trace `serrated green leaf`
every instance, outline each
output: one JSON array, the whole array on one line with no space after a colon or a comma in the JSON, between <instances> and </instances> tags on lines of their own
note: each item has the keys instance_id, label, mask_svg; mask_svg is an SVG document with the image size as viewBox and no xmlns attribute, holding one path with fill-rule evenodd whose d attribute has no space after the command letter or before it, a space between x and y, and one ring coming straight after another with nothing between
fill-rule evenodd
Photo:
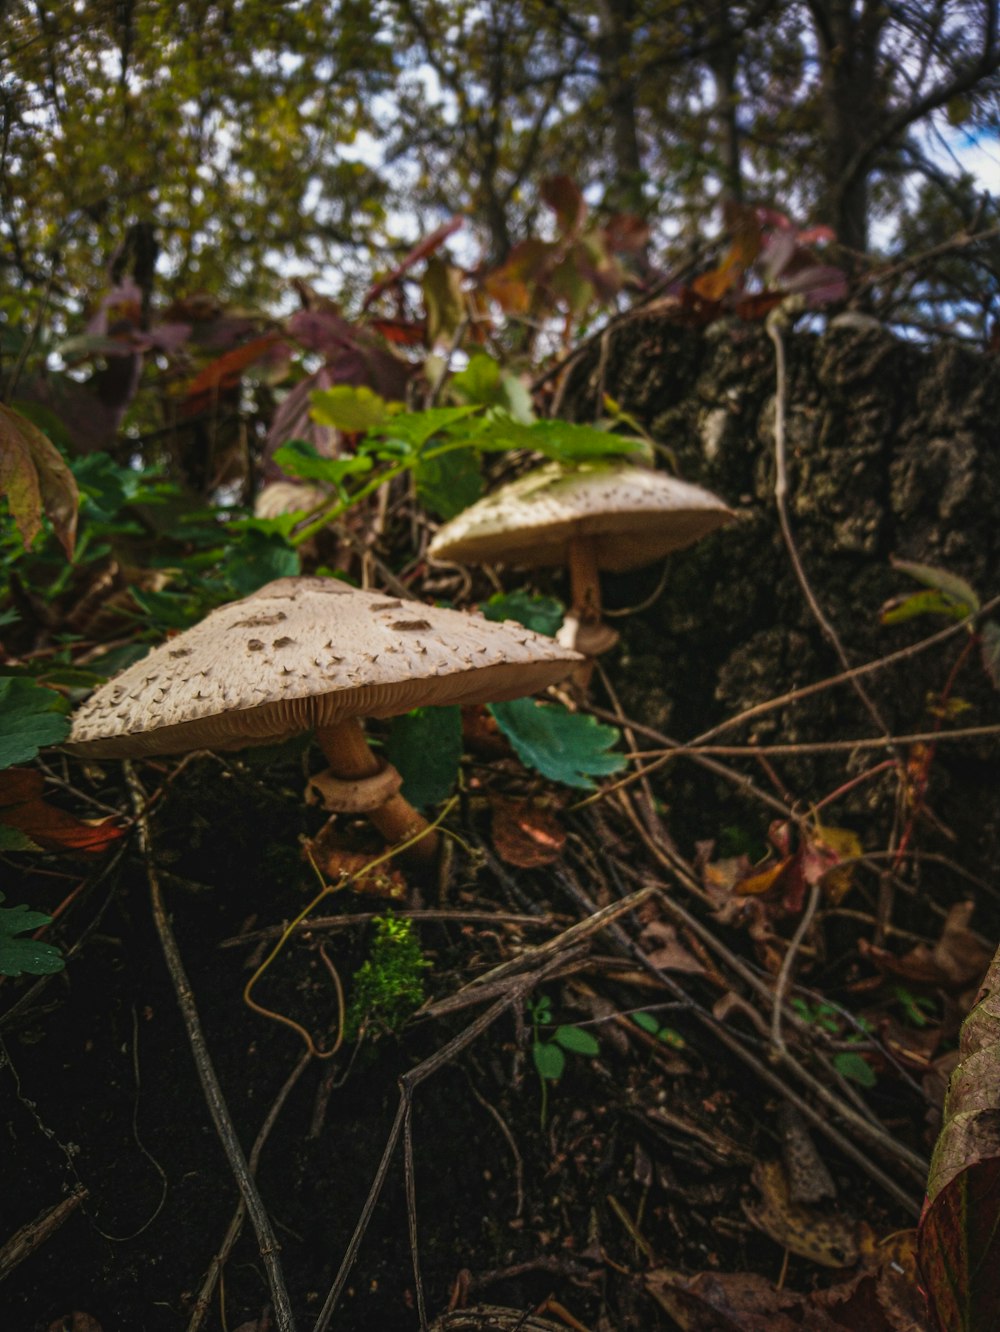
<instances>
[{"instance_id":1,"label":"serrated green leaf","mask_svg":"<svg viewBox=\"0 0 1000 1332\"><path fill-rule=\"evenodd\" d=\"M365 455L352 455L341 458L325 458L319 455L314 446L306 441L295 439L284 443L274 454L274 461L287 475L305 479L320 481L339 488L347 477L367 473L373 468L373 460Z\"/></svg>"},{"instance_id":2,"label":"serrated green leaf","mask_svg":"<svg viewBox=\"0 0 1000 1332\"><path fill-rule=\"evenodd\" d=\"M51 917L43 913L29 910L25 905L12 908L0 907L0 974L14 976L24 973L38 975L55 973L63 969L65 964L61 955L55 947L40 941L14 937L27 931L36 929L50 922ZM4 894L0 893L0 902L4 901Z\"/></svg>"},{"instance_id":3,"label":"serrated green leaf","mask_svg":"<svg viewBox=\"0 0 1000 1332\"><path fill-rule=\"evenodd\" d=\"M552 460L566 464L636 455L651 456L649 445L643 440L604 431L592 426L581 425L556 419L537 421L531 425L524 425L514 420L497 416L476 432L473 443L484 452L520 448L537 452Z\"/></svg>"},{"instance_id":4,"label":"serrated green leaf","mask_svg":"<svg viewBox=\"0 0 1000 1332\"><path fill-rule=\"evenodd\" d=\"M1000 624L993 620L988 620L983 623L981 631L981 650L983 666L994 688L1000 690Z\"/></svg>"},{"instance_id":5,"label":"serrated green leaf","mask_svg":"<svg viewBox=\"0 0 1000 1332\"><path fill-rule=\"evenodd\" d=\"M883 608L880 614L880 623L887 626L902 623L925 614L939 614L955 620L964 619L974 607L965 602L956 602L947 595L936 589L927 589L892 601Z\"/></svg>"},{"instance_id":6,"label":"serrated green leaf","mask_svg":"<svg viewBox=\"0 0 1000 1332\"><path fill-rule=\"evenodd\" d=\"M402 793L418 810L439 803L449 795L455 786L462 752L461 711L459 707L429 707L416 709L392 720L385 754L403 777Z\"/></svg>"},{"instance_id":7,"label":"serrated green leaf","mask_svg":"<svg viewBox=\"0 0 1000 1332\"><path fill-rule=\"evenodd\" d=\"M620 771L626 764L625 756L607 752L621 737L616 729L600 723L593 716L571 713L561 706L537 703L530 699L517 699L507 702L489 705L489 710L523 762L553 780L582 789L594 789L592 777L608 775Z\"/></svg>"},{"instance_id":8,"label":"serrated green leaf","mask_svg":"<svg viewBox=\"0 0 1000 1332\"><path fill-rule=\"evenodd\" d=\"M418 450L435 435L452 432L452 428L480 411L478 405L471 404L462 406L429 409L423 412L404 414L394 417L379 433L385 435L388 440L404 444L413 450Z\"/></svg>"},{"instance_id":9,"label":"serrated green leaf","mask_svg":"<svg viewBox=\"0 0 1000 1332\"><path fill-rule=\"evenodd\" d=\"M947 571L929 565L893 558L892 563L894 568L912 577L917 581L941 593L953 603L965 604L972 610L978 610L980 603L977 593L965 580Z\"/></svg>"},{"instance_id":10,"label":"serrated green leaf","mask_svg":"<svg viewBox=\"0 0 1000 1332\"><path fill-rule=\"evenodd\" d=\"M19 829L0 823L0 851L27 851L36 852L42 849Z\"/></svg>"},{"instance_id":11,"label":"serrated green leaf","mask_svg":"<svg viewBox=\"0 0 1000 1332\"><path fill-rule=\"evenodd\" d=\"M600 1054L600 1045L596 1038L587 1030L572 1025L561 1025L555 1031L552 1038L562 1049L588 1057L594 1057Z\"/></svg>"},{"instance_id":12,"label":"serrated green leaf","mask_svg":"<svg viewBox=\"0 0 1000 1332\"><path fill-rule=\"evenodd\" d=\"M523 425L531 425L535 420L530 392L515 375L502 371L498 363L485 353L476 353L471 358L468 367L452 377L449 387L462 400L482 406L504 408L515 421Z\"/></svg>"},{"instance_id":13,"label":"serrated green leaf","mask_svg":"<svg viewBox=\"0 0 1000 1332\"><path fill-rule=\"evenodd\" d=\"M70 724L66 715L68 704L60 695L30 680L12 677L0 677L0 769L29 761L34 758L42 747L60 743L68 734Z\"/></svg>"},{"instance_id":14,"label":"serrated green leaf","mask_svg":"<svg viewBox=\"0 0 1000 1332\"><path fill-rule=\"evenodd\" d=\"M877 1082L877 1077L871 1066L859 1053L843 1052L834 1055L832 1062L835 1069L844 1077L866 1088L873 1088Z\"/></svg>"},{"instance_id":15,"label":"serrated green leaf","mask_svg":"<svg viewBox=\"0 0 1000 1332\"><path fill-rule=\"evenodd\" d=\"M513 620L536 632L554 637L563 622L566 607L554 597L532 595L523 589L517 589L509 594L498 593L491 596L481 609L485 618L495 621Z\"/></svg>"},{"instance_id":16,"label":"serrated green leaf","mask_svg":"<svg viewBox=\"0 0 1000 1332\"><path fill-rule=\"evenodd\" d=\"M329 389L313 391L310 395L311 409L310 414L314 420L320 424L350 433L365 432L383 423L390 414L390 405L378 394L366 386L337 385Z\"/></svg>"},{"instance_id":17,"label":"serrated green leaf","mask_svg":"<svg viewBox=\"0 0 1000 1332\"><path fill-rule=\"evenodd\" d=\"M561 1077L565 1069L565 1056L562 1050L556 1045L552 1043L535 1042L532 1046L532 1058L539 1076L545 1080L556 1081Z\"/></svg>"},{"instance_id":18,"label":"serrated green leaf","mask_svg":"<svg viewBox=\"0 0 1000 1332\"><path fill-rule=\"evenodd\" d=\"M418 461L414 470L418 500L428 510L443 521L449 520L476 502L483 495L483 483L476 454L470 449L462 449Z\"/></svg>"}]
</instances>

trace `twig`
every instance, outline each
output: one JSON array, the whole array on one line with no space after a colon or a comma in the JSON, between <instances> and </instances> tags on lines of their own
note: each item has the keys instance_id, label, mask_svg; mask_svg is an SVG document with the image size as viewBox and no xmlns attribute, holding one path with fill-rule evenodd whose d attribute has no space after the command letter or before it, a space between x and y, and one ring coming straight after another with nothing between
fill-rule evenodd
<instances>
[{"instance_id":1,"label":"twig","mask_svg":"<svg viewBox=\"0 0 1000 1332\"><path fill-rule=\"evenodd\" d=\"M498 912L430 909L394 910L394 916L411 920L415 923L434 922L462 924L476 923L500 925L558 928L551 920L544 916ZM369 923L383 913L377 911L315 918L303 921L294 928L293 933L310 933L348 929ZM262 941L282 935L288 927L275 925L229 937L219 943L219 948L232 948Z\"/></svg>"},{"instance_id":2,"label":"twig","mask_svg":"<svg viewBox=\"0 0 1000 1332\"><path fill-rule=\"evenodd\" d=\"M797 1093L776 1071L756 1057L745 1040L734 1035L712 1015L694 1003L684 989L671 975L655 965L638 945L616 924L610 924L608 932L622 950L634 958L680 1001L686 1010L765 1083L794 1103L804 1116L847 1156L858 1164L898 1202L916 1216L921 1202L903 1188L832 1123L829 1116L823 1114ZM789 1054L783 1062L814 1090L818 1089L829 1108L882 1150L904 1163L921 1179L926 1178L926 1164L887 1134L865 1120L804 1070ZM594 905L578 885L572 883L570 891L584 911L593 912ZM667 894L661 894L660 901L669 901Z\"/></svg>"},{"instance_id":3,"label":"twig","mask_svg":"<svg viewBox=\"0 0 1000 1332\"><path fill-rule=\"evenodd\" d=\"M241 1231L246 1212L245 1204L241 1198L219 1250L212 1260L207 1274L194 1304L186 1332L198 1332L211 1303L215 1287ZM263 1148L289 1095L312 1058L307 1049L300 1056L268 1112L257 1135L248 1158L248 1166L252 1176L256 1176Z\"/></svg>"},{"instance_id":4,"label":"twig","mask_svg":"<svg viewBox=\"0 0 1000 1332\"><path fill-rule=\"evenodd\" d=\"M145 813L146 795L130 762L126 761L124 767L133 805L141 849L145 860L154 920L186 1029L196 1068L212 1119L255 1230L260 1253L265 1267L279 1332L295 1332L295 1323L279 1260L280 1246L249 1170L211 1060L194 997L166 911L155 864L149 824Z\"/></svg>"},{"instance_id":5,"label":"twig","mask_svg":"<svg viewBox=\"0 0 1000 1332\"><path fill-rule=\"evenodd\" d=\"M87 1189L81 1185L76 1187L67 1197L38 1215L35 1219L18 1229L0 1248L0 1282L9 1276L15 1267L42 1245L55 1233L88 1196Z\"/></svg>"},{"instance_id":6,"label":"twig","mask_svg":"<svg viewBox=\"0 0 1000 1332\"><path fill-rule=\"evenodd\" d=\"M771 1040L774 1047L784 1052L787 1048L781 1031L785 1000L790 984L796 956L806 934L811 926L821 899L821 890L822 878L811 885L808 902L802 914L795 932L787 948L775 982L771 1018Z\"/></svg>"}]
</instances>

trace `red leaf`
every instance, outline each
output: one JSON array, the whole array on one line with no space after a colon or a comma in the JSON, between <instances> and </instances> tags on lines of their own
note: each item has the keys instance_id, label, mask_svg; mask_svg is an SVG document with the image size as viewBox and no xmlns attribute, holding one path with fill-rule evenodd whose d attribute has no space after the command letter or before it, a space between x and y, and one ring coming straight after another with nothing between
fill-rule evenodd
<instances>
[{"instance_id":1,"label":"red leaf","mask_svg":"<svg viewBox=\"0 0 1000 1332\"><path fill-rule=\"evenodd\" d=\"M560 232L564 237L577 234L587 215L587 205L576 183L567 174L546 178L541 182L540 191L541 197L555 213Z\"/></svg>"},{"instance_id":2,"label":"red leaf","mask_svg":"<svg viewBox=\"0 0 1000 1332\"><path fill-rule=\"evenodd\" d=\"M11 768L0 773L0 822L22 832L41 848L54 851L70 850L97 854L123 835L123 830L110 818L90 822L79 820L67 812L48 804L40 797L45 784L41 774L31 769Z\"/></svg>"},{"instance_id":3,"label":"red leaf","mask_svg":"<svg viewBox=\"0 0 1000 1332\"><path fill-rule=\"evenodd\" d=\"M273 331L252 340L214 360L202 370L188 387L187 402L208 392L214 392L237 385L245 369L258 360L279 340L279 334Z\"/></svg>"}]
</instances>

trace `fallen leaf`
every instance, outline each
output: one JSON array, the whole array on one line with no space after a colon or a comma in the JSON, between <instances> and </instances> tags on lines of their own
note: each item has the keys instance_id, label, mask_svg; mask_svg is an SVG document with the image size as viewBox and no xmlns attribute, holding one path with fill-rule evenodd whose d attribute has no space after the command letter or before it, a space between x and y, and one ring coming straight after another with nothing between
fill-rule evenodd
<instances>
[{"instance_id":1,"label":"fallen leaf","mask_svg":"<svg viewBox=\"0 0 1000 1332\"><path fill-rule=\"evenodd\" d=\"M92 1316L84 1312L74 1311L73 1313L54 1320L49 1326L47 1332L102 1332L101 1324Z\"/></svg>"},{"instance_id":2,"label":"fallen leaf","mask_svg":"<svg viewBox=\"0 0 1000 1332\"><path fill-rule=\"evenodd\" d=\"M371 868L371 862L377 856L348 851L329 842L323 829L305 849L305 858L310 859L322 875L333 884L342 881L342 886L355 892L396 901L405 901L408 893L407 884L400 871L384 864Z\"/></svg>"},{"instance_id":3,"label":"fallen leaf","mask_svg":"<svg viewBox=\"0 0 1000 1332\"><path fill-rule=\"evenodd\" d=\"M973 901L955 903L948 912L939 940L932 948L920 943L901 958L860 938L859 949L883 974L899 977L910 984L943 989L951 994L959 994L978 983L990 961L990 955L967 925L974 908Z\"/></svg>"},{"instance_id":4,"label":"fallen leaf","mask_svg":"<svg viewBox=\"0 0 1000 1332\"><path fill-rule=\"evenodd\" d=\"M763 1196L759 1204L743 1203L743 1209L751 1222L785 1248L818 1264L829 1267L846 1267L858 1260L857 1228L855 1223L834 1214L822 1215L791 1200L787 1178L779 1160L758 1162L753 1171L753 1180Z\"/></svg>"},{"instance_id":5,"label":"fallen leaf","mask_svg":"<svg viewBox=\"0 0 1000 1332\"><path fill-rule=\"evenodd\" d=\"M945 1332L986 1332L995 1327L1000 1301L1000 1229L997 1225L997 1198L1000 1194L1000 949L992 961L972 1011L963 1023L959 1045L960 1060L952 1075L946 1100L942 1128L933 1154L927 1188L927 1199L918 1232L919 1265L937 1326Z\"/></svg>"},{"instance_id":6,"label":"fallen leaf","mask_svg":"<svg viewBox=\"0 0 1000 1332\"><path fill-rule=\"evenodd\" d=\"M0 824L16 829L38 847L53 851L75 851L90 854L100 853L123 835L123 830L112 817L92 821L80 820L66 811L48 804L42 797L45 783L41 773L29 769L11 768L0 773Z\"/></svg>"},{"instance_id":7,"label":"fallen leaf","mask_svg":"<svg viewBox=\"0 0 1000 1332\"><path fill-rule=\"evenodd\" d=\"M640 937L640 943L647 953L647 961L661 970L686 972L692 974L705 974L705 967L679 940L676 928L668 922L660 920L654 920L647 925Z\"/></svg>"},{"instance_id":8,"label":"fallen leaf","mask_svg":"<svg viewBox=\"0 0 1000 1332\"><path fill-rule=\"evenodd\" d=\"M554 862L561 855L566 839L566 832L552 813L540 805L530 800L519 801L492 795L490 802L492 809L492 837L497 854L507 863L522 868L535 868Z\"/></svg>"}]
</instances>

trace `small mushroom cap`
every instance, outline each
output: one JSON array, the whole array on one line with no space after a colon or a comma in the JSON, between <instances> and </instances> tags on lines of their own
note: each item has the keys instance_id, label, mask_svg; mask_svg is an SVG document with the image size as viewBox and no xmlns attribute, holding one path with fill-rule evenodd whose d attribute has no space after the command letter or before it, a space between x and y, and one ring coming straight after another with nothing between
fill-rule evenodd
<instances>
[{"instance_id":1,"label":"small mushroom cap","mask_svg":"<svg viewBox=\"0 0 1000 1332\"><path fill-rule=\"evenodd\" d=\"M620 572L641 567L696 541L735 517L725 503L711 492L661 472L628 465L583 465L568 472L553 464L532 471L468 508L439 530L428 549L431 558L463 563L506 563L527 568L567 564L569 543L575 536L595 537L597 568Z\"/></svg>"},{"instance_id":2,"label":"small mushroom cap","mask_svg":"<svg viewBox=\"0 0 1000 1332\"><path fill-rule=\"evenodd\" d=\"M256 497L254 505L254 516L261 519L275 519L291 513L302 511L309 512L330 499L330 494L317 486L289 481L275 481L264 486Z\"/></svg>"},{"instance_id":3,"label":"small mushroom cap","mask_svg":"<svg viewBox=\"0 0 1000 1332\"><path fill-rule=\"evenodd\" d=\"M565 677L581 659L579 654L514 622L494 623L477 615L432 607L381 593L359 591L333 578L299 577L275 580L248 597L214 610L196 626L162 644L98 689L75 715L67 748L80 755L107 758L183 752L201 747L223 750L277 742L311 729L363 717L389 718L419 706L496 702L531 694Z\"/></svg>"}]
</instances>

